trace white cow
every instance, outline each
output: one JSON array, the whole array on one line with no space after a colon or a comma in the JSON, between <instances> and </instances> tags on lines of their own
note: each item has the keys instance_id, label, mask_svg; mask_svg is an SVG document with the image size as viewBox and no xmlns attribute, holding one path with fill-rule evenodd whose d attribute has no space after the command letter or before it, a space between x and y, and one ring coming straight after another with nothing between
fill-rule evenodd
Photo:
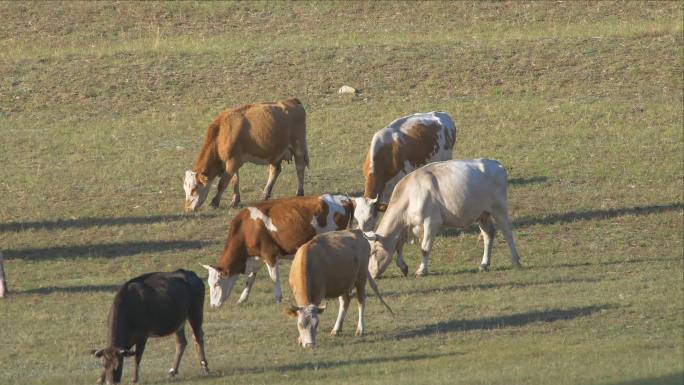
<instances>
[{"instance_id":1,"label":"white cow","mask_svg":"<svg viewBox=\"0 0 684 385\"><path fill-rule=\"evenodd\" d=\"M389 202L388 207L375 232L365 232L366 236L373 241L369 263L369 270L373 278L381 275L390 263L394 252L397 251L397 264L405 276L408 272L408 267L403 259L403 245L407 240L414 239L421 244L422 262L415 274L419 276L427 275L429 257L436 234L442 226L464 228L476 222L479 224L485 245L480 269L484 270L489 267L495 229L492 217L501 230L510 249L513 266L520 267L519 257L517 253L507 213L507 171L498 161L486 159L474 160L453 160L429 164L404 177L396 186Z\"/></svg>"}]
</instances>

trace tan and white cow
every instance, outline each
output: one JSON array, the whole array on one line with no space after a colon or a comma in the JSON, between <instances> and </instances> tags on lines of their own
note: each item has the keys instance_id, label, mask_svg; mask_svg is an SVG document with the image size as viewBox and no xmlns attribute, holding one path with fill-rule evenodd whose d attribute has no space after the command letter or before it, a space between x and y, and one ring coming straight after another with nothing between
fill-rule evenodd
<instances>
[{"instance_id":1,"label":"tan and white cow","mask_svg":"<svg viewBox=\"0 0 684 385\"><path fill-rule=\"evenodd\" d=\"M290 271L289 282L297 305L286 308L286 314L297 319L299 334L298 342L303 347L315 347L318 322L318 315L325 307L321 307L321 301L326 298L339 298L340 305L337 319L330 335L337 335L340 331L350 303L351 292L355 289L358 302L359 317L355 335L362 335L364 331L365 286L367 281L385 307L392 313L391 308L384 302L373 279L368 273L368 260L370 251L369 242L360 230L352 231L336 231L318 235L300 247L295 256Z\"/></svg>"},{"instance_id":2,"label":"tan and white cow","mask_svg":"<svg viewBox=\"0 0 684 385\"><path fill-rule=\"evenodd\" d=\"M293 99L245 105L221 112L208 127L203 145L191 170L186 171L183 181L186 211L193 211L199 208L207 197L211 183L215 177L220 176L217 192L211 202L211 206L217 208L229 181L232 181L234 193L231 206L236 208L240 201L238 169L246 162L269 165L269 177L261 198L265 200L270 198L274 184L281 171L282 162L294 160L296 166L298 181L297 196L303 196L304 172L309 163L306 139L306 113L299 99Z\"/></svg>"},{"instance_id":3,"label":"tan and white cow","mask_svg":"<svg viewBox=\"0 0 684 385\"><path fill-rule=\"evenodd\" d=\"M450 116L444 112L429 112L410 115L395 120L386 127L374 134L363 167L365 179L364 193L363 197L354 198L355 204L355 217L362 231L369 231L375 228L379 210L383 212L386 206L377 201L387 202L397 182L403 177L414 170L428 163L452 159L453 146L455 142L456 128Z\"/></svg>"},{"instance_id":4,"label":"tan and white cow","mask_svg":"<svg viewBox=\"0 0 684 385\"><path fill-rule=\"evenodd\" d=\"M373 241L369 266L369 270L373 278L381 275L390 263L395 252L397 253L397 264L405 276L408 272L408 267L403 259L403 244L409 240L416 240L422 250L422 262L415 274L419 276L427 275L429 257L436 234L441 227L463 228L478 222L485 243L483 257L480 266L482 270L488 269L495 233L494 220L502 232L510 250L512 265L520 267L520 260L516 249L508 216L507 189L507 171L497 160L483 159L472 160L453 160L428 164L406 176L397 184L389 202L387 209L378 226L377 231L364 233Z\"/></svg>"},{"instance_id":5,"label":"tan and white cow","mask_svg":"<svg viewBox=\"0 0 684 385\"><path fill-rule=\"evenodd\" d=\"M210 292L210 302L212 307L219 307L225 302L240 274L249 275L238 303L247 300L257 272L261 265L258 261L263 261L267 267L271 278L275 283L275 298L277 303L282 300L282 290L280 284L278 262L280 258L291 258L300 246L318 234L347 228L353 219L353 204L348 196L324 194L320 196L293 197L261 202L241 210L231 222L226 243L222 252L214 266L203 265L209 272L208 281Z\"/></svg>"}]
</instances>

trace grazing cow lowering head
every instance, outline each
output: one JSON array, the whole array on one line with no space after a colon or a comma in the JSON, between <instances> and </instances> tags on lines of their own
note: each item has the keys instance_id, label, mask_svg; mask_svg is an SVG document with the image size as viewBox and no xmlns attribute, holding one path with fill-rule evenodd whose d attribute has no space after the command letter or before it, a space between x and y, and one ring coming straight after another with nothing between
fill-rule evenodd
<instances>
[{"instance_id":1,"label":"grazing cow lowering head","mask_svg":"<svg viewBox=\"0 0 684 385\"><path fill-rule=\"evenodd\" d=\"M124 358L135 355L134 351L113 347L109 347L98 350L92 350L91 354L95 357L100 359L103 369L102 373L100 377L100 383L103 379L107 385L120 383L122 375L123 363Z\"/></svg>"},{"instance_id":2,"label":"grazing cow lowering head","mask_svg":"<svg viewBox=\"0 0 684 385\"><path fill-rule=\"evenodd\" d=\"M326 307L325 305L321 306L317 306L313 304L309 304L309 305L302 307L292 305L284 311L287 315L297 319L297 325L299 333L298 342L303 348L314 348L316 341L316 333L319 322L318 315L324 311Z\"/></svg>"},{"instance_id":3,"label":"grazing cow lowering head","mask_svg":"<svg viewBox=\"0 0 684 385\"><path fill-rule=\"evenodd\" d=\"M354 202L354 215L359 227L362 231L367 232L374 230L378 216L378 212L384 212L388 205L385 203L378 202L378 197L373 199L364 197L355 197L357 198L352 198Z\"/></svg>"},{"instance_id":4,"label":"grazing cow lowering head","mask_svg":"<svg viewBox=\"0 0 684 385\"><path fill-rule=\"evenodd\" d=\"M209 188L208 178L204 175L190 170L186 170L183 182L183 188L185 192L185 203L184 207L186 211L194 211L197 207L201 206L208 196Z\"/></svg>"},{"instance_id":5,"label":"grazing cow lowering head","mask_svg":"<svg viewBox=\"0 0 684 385\"><path fill-rule=\"evenodd\" d=\"M217 308L221 306L229 295L239 276L239 274L229 275L226 270L217 268L217 267L202 264L203 267L208 270L208 283L210 291L210 304L213 308Z\"/></svg>"},{"instance_id":6,"label":"grazing cow lowering head","mask_svg":"<svg viewBox=\"0 0 684 385\"><path fill-rule=\"evenodd\" d=\"M369 232L365 232L364 235L371 243L371 250L369 259L368 270L372 277L376 277L384 272L392 261L392 256L383 242L383 238L379 235L371 231Z\"/></svg>"}]
</instances>

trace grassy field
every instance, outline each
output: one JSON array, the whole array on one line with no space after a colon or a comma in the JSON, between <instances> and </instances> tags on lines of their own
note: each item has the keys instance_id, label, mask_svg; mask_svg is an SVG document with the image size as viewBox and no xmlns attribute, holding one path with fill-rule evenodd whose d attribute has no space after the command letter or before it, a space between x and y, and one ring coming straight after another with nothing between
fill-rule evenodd
<instances>
[{"instance_id":1,"label":"grassy field","mask_svg":"<svg viewBox=\"0 0 684 385\"><path fill-rule=\"evenodd\" d=\"M11 292L0 304L0 384L93 384L100 370L88 350L105 346L107 312L116 289L124 281L145 272L188 268L207 275L197 263L213 263L222 247L233 210L204 208L197 214L183 214L180 176L192 163L210 119L227 106L297 96L307 108L311 166L305 181L306 193L359 192L363 187L362 162L372 134L396 117L419 111L445 110L451 114L458 128L454 158L492 157L508 167L510 214L524 269L512 271L505 243L497 236L491 272L477 273L482 247L473 228L460 233L445 231L436 242L430 277L403 278L394 264L378 285L397 314L393 319L372 296L369 300L366 337L354 337L355 303L340 337L328 337L337 309L336 300L322 317L318 348L312 353L296 346L296 326L273 301L272 284L263 269L248 303L238 306L236 294L219 310L206 309L205 328L210 376L201 376L194 349L187 349L178 379L166 379L175 346L172 338L149 341L140 375L143 383L238 384L683 384L684 380L684 259L683 6L677 2L633 2L439 3L395 2L155 3L1 2L0 9L0 241ZM257 200L268 176L265 167L250 165L240 170L244 205ZM277 198L296 192L294 165L287 165L273 192ZM336 91L345 83L361 90L357 96L339 96ZM418 266L419 251L412 245L406 252L411 270ZM131 363L126 364L123 381L129 382ZM285 303L293 298L285 284Z\"/></svg>"}]
</instances>

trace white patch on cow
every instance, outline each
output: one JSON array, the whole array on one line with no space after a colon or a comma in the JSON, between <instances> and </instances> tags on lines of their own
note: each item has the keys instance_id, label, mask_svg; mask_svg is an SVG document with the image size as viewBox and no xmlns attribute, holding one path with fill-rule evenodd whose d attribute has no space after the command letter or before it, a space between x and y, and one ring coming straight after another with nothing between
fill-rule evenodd
<instances>
[{"instance_id":1,"label":"white patch on cow","mask_svg":"<svg viewBox=\"0 0 684 385\"><path fill-rule=\"evenodd\" d=\"M325 226L321 227L318 222L318 220L315 216L310 223L315 230L317 234L337 230L337 225L334 219L336 214L345 215L345 210L342 204L345 203L351 203L350 198L342 195L337 195L333 196L329 194L325 194L319 197L328 207L328 213L326 219Z\"/></svg>"},{"instance_id":2,"label":"white patch on cow","mask_svg":"<svg viewBox=\"0 0 684 385\"><path fill-rule=\"evenodd\" d=\"M261 211L255 207L248 207L248 209L250 213L250 218L256 221L258 219L262 220L266 228L270 231L275 232L277 231L277 227L272 223L271 218L266 215Z\"/></svg>"}]
</instances>

